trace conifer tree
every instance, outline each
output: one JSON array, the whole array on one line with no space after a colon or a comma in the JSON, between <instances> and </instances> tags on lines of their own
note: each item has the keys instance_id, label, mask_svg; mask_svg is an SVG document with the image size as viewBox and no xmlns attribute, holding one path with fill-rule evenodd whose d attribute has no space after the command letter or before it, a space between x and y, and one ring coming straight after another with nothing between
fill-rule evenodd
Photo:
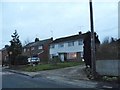
<instances>
[{"instance_id":1,"label":"conifer tree","mask_svg":"<svg viewBox=\"0 0 120 90\"><path fill-rule=\"evenodd\" d=\"M12 33L14 34L10 36L13 38L10 42L10 46L8 50L9 53L11 58L10 60L12 60L10 62L13 66L15 64L15 60L17 56L19 56L22 52L22 45L20 39L19 41L19 36L17 32L17 30L14 31L16 32ZM11 52L11 53L10 54L10 52Z\"/></svg>"}]
</instances>

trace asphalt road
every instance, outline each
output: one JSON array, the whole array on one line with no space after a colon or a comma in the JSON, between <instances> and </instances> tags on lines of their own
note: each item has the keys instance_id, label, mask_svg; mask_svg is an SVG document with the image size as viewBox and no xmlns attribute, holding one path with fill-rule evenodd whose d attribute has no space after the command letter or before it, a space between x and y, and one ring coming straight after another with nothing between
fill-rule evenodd
<instances>
[{"instance_id":1,"label":"asphalt road","mask_svg":"<svg viewBox=\"0 0 120 90\"><path fill-rule=\"evenodd\" d=\"M33 78L26 76L13 73L7 71L3 71L2 76L2 88L80 88L80 87L64 83L57 82L55 81L49 80L46 78L41 77L37 78Z\"/></svg>"},{"instance_id":2,"label":"asphalt road","mask_svg":"<svg viewBox=\"0 0 120 90\"><path fill-rule=\"evenodd\" d=\"M97 83L95 88L94 86L96 85L90 81L82 81L82 79L79 83L79 85L75 85L70 83L68 83L57 81L42 77L37 77L33 78L28 76L18 74L10 72L4 69L3 68L2 77L2 86L3 90L5 89L3 88L86 88L91 87L89 88L94 87L94 88L91 89L98 90L104 90L103 88L118 88L118 85L114 84L116 85L112 84L109 84L101 82ZM115 89L117 90L119 89Z\"/></svg>"}]
</instances>

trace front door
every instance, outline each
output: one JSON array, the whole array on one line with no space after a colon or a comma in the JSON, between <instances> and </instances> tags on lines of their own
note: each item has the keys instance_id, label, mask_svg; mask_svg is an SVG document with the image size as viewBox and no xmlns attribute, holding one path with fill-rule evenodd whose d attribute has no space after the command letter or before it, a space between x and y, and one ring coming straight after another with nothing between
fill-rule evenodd
<instances>
[{"instance_id":1,"label":"front door","mask_svg":"<svg viewBox=\"0 0 120 90\"><path fill-rule=\"evenodd\" d=\"M61 61L64 62L64 54L61 54L60 57Z\"/></svg>"}]
</instances>

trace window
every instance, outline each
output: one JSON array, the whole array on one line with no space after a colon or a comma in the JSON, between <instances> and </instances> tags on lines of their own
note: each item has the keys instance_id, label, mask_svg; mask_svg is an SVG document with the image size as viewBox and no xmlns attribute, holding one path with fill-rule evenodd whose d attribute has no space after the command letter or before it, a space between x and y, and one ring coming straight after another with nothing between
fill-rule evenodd
<instances>
[{"instance_id":1,"label":"window","mask_svg":"<svg viewBox=\"0 0 120 90\"><path fill-rule=\"evenodd\" d=\"M42 46L38 46L38 49L43 49L43 47Z\"/></svg>"},{"instance_id":2,"label":"window","mask_svg":"<svg viewBox=\"0 0 120 90\"><path fill-rule=\"evenodd\" d=\"M34 47L32 47L31 50L34 50Z\"/></svg>"},{"instance_id":3,"label":"window","mask_svg":"<svg viewBox=\"0 0 120 90\"><path fill-rule=\"evenodd\" d=\"M59 45L58 43L58 47L64 47L64 43L60 43Z\"/></svg>"},{"instance_id":4,"label":"window","mask_svg":"<svg viewBox=\"0 0 120 90\"><path fill-rule=\"evenodd\" d=\"M74 41L70 42L68 42L68 46L74 46Z\"/></svg>"},{"instance_id":5,"label":"window","mask_svg":"<svg viewBox=\"0 0 120 90\"><path fill-rule=\"evenodd\" d=\"M79 40L78 43L78 45L83 45L83 40Z\"/></svg>"},{"instance_id":6,"label":"window","mask_svg":"<svg viewBox=\"0 0 120 90\"><path fill-rule=\"evenodd\" d=\"M27 51L30 51L28 48Z\"/></svg>"},{"instance_id":7,"label":"window","mask_svg":"<svg viewBox=\"0 0 120 90\"><path fill-rule=\"evenodd\" d=\"M26 52L26 49L24 47L24 52Z\"/></svg>"},{"instance_id":8,"label":"window","mask_svg":"<svg viewBox=\"0 0 120 90\"><path fill-rule=\"evenodd\" d=\"M50 45L50 48L55 48L55 45Z\"/></svg>"},{"instance_id":9,"label":"window","mask_svg":"<svg viewBox=\"0 0 120 90\"><path fill-rule=\"evenodd\" d=\"M76 59L77 57L77 53L67 53L67 59Z\"/></svg>"}]
</instances>

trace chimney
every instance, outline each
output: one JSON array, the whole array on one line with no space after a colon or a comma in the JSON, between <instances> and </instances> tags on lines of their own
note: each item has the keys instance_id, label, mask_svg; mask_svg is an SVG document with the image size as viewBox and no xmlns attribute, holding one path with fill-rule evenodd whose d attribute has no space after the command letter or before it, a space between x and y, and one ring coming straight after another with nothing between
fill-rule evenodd
<instances>
[{"instance_id":1,"label":"chimney","mask_svg":"<svg viewBox=\"0 0 120 90\"><path fill-rule=\"evenodd\" d=\"M53 40L53 37L51 37L51 40Z\"/></svg>"},{"instance_id":2,"label":"chimney","mask_svg":"<svg viewBox=\"0 0 120 90\"><path fill-rule=\"evenodd\" d=\"M80 35L83 33L80 31L79 34Z\"/></svg>"}]
</instances>

